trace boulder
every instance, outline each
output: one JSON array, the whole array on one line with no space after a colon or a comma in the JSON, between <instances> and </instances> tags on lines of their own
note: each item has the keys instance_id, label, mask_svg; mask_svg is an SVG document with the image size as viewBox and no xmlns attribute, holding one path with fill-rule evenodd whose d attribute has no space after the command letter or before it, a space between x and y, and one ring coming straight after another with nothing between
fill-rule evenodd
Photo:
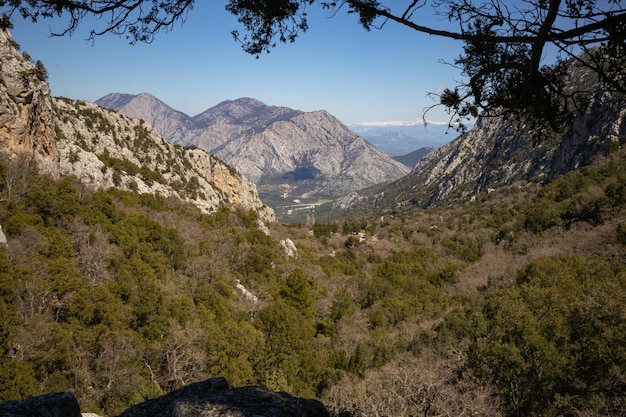
<instances>
[{"instance_id":1,"label":"boulder","mask_svg":"<svg viewBox=\"0 0 626 417\"><path fill-rule=\"evenodd\" d=\"M225 378L213 378L201 382L190 384L160 397L134 406L122 413L117 417L211 417L216 416L251 417L328 417L329 413L321 402L314 400L295 397L285 392L276 392L257 386L251 386L236 388L230 388Z\"/></svg>"},{"instance_id":2,"label":"boulder","mask_svg":"<svg viewBox=\"0 0 626 417\"><path fill-rule=\"evenodd\" d=\"M230 388L225 378L214 378L188 385L159 397L131 407L117 417L254 417L329 417L329 413L323 404L316 400L299 398L285 392L276 392L257 386ZM0 417L81 417L80 406L72 393L52 393L26 399L21 402L9 401L0 404ZM96 415L83 413L83 417Z\"/></svg>"},{"instance_id":3,"label":"boulder","mask_svg":"<svg viewBox=\"0 0 626 417\"><path fill-rule=\"evenodd\" d=\"M66 392L67 393L52 393L40 396L25 399L21 402L13 401L7 401L0 404L0 417L81 417L80 407L74 395Z\"/></svg>"}]
</instances>

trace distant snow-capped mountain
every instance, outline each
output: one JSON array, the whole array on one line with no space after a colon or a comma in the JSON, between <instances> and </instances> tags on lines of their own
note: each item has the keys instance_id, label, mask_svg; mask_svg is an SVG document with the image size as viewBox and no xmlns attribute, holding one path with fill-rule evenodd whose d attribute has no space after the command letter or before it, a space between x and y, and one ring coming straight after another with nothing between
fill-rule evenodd
<instances>
[{"instance_id":1,"label":"distant snow-capped mountain","mask_svg":"<svg viewBox=\"0 0 626 417\"><path fill-rule=\"evenodd\" d=\"M391 156L399 156L408 154L418 149L428 147L432 148L440 146L451 141L459 135L445 123L430 122L426 125L421 122L395 122L375 122L354 124L348 125L348 128L363 137L375 146Z\"/></svg>"}]
</instances>

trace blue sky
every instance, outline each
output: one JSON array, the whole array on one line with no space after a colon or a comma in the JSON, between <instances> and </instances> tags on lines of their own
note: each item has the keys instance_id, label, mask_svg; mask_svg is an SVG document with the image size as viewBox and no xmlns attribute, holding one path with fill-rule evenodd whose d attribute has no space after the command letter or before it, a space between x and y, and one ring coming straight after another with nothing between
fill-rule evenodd
<instances>
[{"instance_id":1,"label":"blue sky","mask_svg":"<svg viewBox=\"0 0 626 417\"><path fill-rule=\"evenodd\" d=\"M327 110L346 124L366 122L413 121L421 120L423 109L435 103L427 94L451 87L460 79L459 71L438 61L451 61L460 54L462 46L459 42L424 35L390 22L381 30L366 31L359 26L355 17L341 12L333 17L316 7L310 8L309 19L310 29L293 44L280 44L269 54L263 54L258 60L242 51L229 32L242 28L224 8L225 2L198 0L183 25L179 24L170 32L159 34L153 43L132 46L123 38L109 35L97 38L93 45L85 41L91 21L86 21L72 37L49 37L50 29L59 30L63 28L63 21L42 20L35 24L14 19L13 39L35 60L41 60L47 68L52 95L94 101L111 92L138 94L147 91L174 108L193 116L223 101L243 97L253 97L270 105L283 106L305 111ZM428 120L448 122L443 108L429 113Z\"/></svg>"}]
</instances>

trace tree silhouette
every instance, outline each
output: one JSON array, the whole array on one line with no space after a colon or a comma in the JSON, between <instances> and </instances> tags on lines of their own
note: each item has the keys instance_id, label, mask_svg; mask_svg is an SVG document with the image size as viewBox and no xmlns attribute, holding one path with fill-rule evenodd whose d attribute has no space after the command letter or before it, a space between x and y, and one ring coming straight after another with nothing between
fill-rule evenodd
<instances>
[{"instance_id":1,"label":"tree silhouette","mask_svg":"<svg viewBox=\"0 0 626 417\"><path fill-rule=\"evenodd\" d=\"M466 80L439 95L439 103L448 109L453 123L462 125L463 120L483 114L512 112L547 121L557 128L576 103L577 94L563 82L566 59L573 58L597 75L599 81L612 90L624 92L626 19L626 10L620 0L522 0L515 2L496 0L409 0L399 7L398 2L371 0L348 0L332 1L310 0L229 0L225 8L237 17L246 32L232 31L246 52L257 56L272 49L278 43L292 42L309 27L307 9L314 6L324 8L332 15L342 11L357 15L360 23L366 30L381 28L390 22L406 26L420 33L457 40L464 43L464 53L451 64L458 67ZM48 0L30 1L0 1L0 6L31 20L59 16L69 17L67 27L57 35L72 34L85 16L94 15L106 20L104 29L90 31L90 38L109 33L124 35L132 42L151 42L159 31L170 30L176 22L184 20L196 0L94 0L88 1ZM555 48L558 58L552 65L541 65L547 48ZM440 16L446 24L440 27L432 24L432 15Z\"/></svg>"}]
</instances>

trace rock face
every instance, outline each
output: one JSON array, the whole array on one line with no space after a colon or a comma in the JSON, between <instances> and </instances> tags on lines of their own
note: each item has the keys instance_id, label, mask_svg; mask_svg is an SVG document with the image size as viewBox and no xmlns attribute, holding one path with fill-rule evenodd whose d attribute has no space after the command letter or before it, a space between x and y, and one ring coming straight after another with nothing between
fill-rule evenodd
<instances>
[{"instance_id":1,"label":"rock face","mask_svg":"<svg viewBox=\"0 0 626 417\"><path fill-rule=\"evenodd\" d=\"M55 115L45 73L30 60L19 53L19 46L15 43L7 30L0 30L0 146L14 154L25 154L33 158L49 173L56 175L58 167L56 162L57 154L54 126Z\"/></svg>"},{"instance_id":2,"label":"rock face","mask_svg":"<svg viewBox=\"0 0 626 417\"><path fill-rule=\"evenodd\" d=\"M284 392L276 392L254 386L230 388L225 378L213 378L201 382L190 384L172 392L129 408L117 417L222 417L226 416L241 417L328 417L329 413L322 403L315 400L299 398ZM55 393L42 396L30 398L21 402L9 401L0 404L0 417L81 417L80 409L75 397L69 393Z\"/></svg>"},{"instance_id":3,"label":"rock face","mask_svg":"<svg viewBox=\"0 0 626 417\"><path fill-rule=\"evenodd\" d=\"M0 30L0 150L12 157L27 155L35 160L42 170L55 176L72 175L96 190L114 187L119 189L179 198L195 205L205 212L214 212L221 203L256 210L264 221L275 221L274 211L260 200L255 184L215 157L198 148L184 148L165 141L154 129L143 122L100 107L92 103L62 98L52 98L39 62L37 66L19 53L8 32Z\"/></svg>"},{"instance_id":4,"label":"rock face","mask_svg":"<svg viewBox=\"0 0 626 417\"><path fill-rule=\"evenodd\" d=\"M95 188L117 187L121 189L167 196L175 196L192 203L205 212L212 212L221 204L236 205L259 212L261 218L267 221L274 220L273 210L260 201L255 184L217 158L198 148L185 148L167 142L151 127L141 120L130 118L87 102L63 99L53 99L59 117L57 121L59 159L59 172L63 175L72 175Z\"/></svg>"},{"instance_id":5,"label":"rock face","mask_svg":"<svg viewBox=\"0 0 626 417\"><path fill-rule=\"evenodd\" d=\"M268 106L258 100L247 98L224 102L192 118L187 118L148 94L133 96L112 94L97 100L98 104L144 120L158 129L168 141L188 146L193 145L206 150L232 165L257 184L263 192L282 194L284 185L288 184L291 195L313 194L335 197L351 191L399 178L410 171L407 167L391 158L356 134L347 129L340 121L325 111L304 112L283 107Z\"/></svg>"},{"instance_id":6,"label":"rock face","mask_svg":"<svg viewBox=\"0 0 626 417\"><path fill-rule=\"evenodd\" d=\"M566 82L583 97L571 122L562 132L555 132L549 128L537 129L515 120L498 117L479 119L473 129L447 144L429 153L418 163L410 174L370 194L354 193L336 201L336 208L345 208L363 204L390 207L395 205L416 204L426 207L437 205L444 201L469 200L476 194L518 182L546 181L591 163L595 157L600 157L614 146L620 146L626 143L626 99L623 95L604 90L584 67L573 62L569 66Z\"/></svg>"}]
</instances>

